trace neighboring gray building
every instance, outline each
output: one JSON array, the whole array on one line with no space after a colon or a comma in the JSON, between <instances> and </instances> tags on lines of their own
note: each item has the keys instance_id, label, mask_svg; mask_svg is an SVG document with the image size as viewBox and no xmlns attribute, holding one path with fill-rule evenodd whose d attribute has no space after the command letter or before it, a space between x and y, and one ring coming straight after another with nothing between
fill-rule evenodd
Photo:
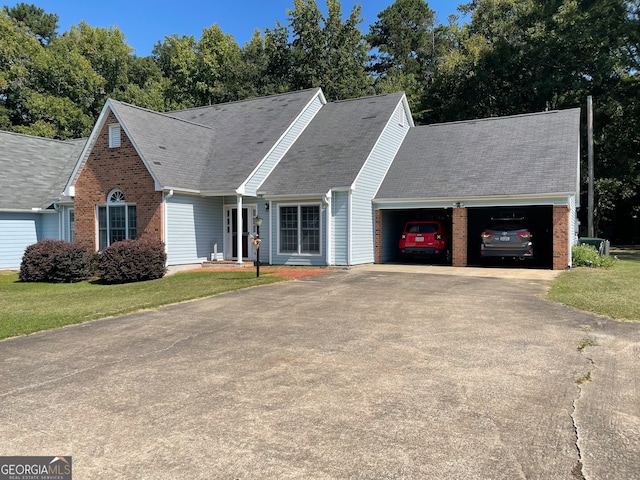
<instances>
[{"instance_id":1,"label":"neighboring gray building","mask_svg":"<svg viewBox=\"0 0 640 480\"><path fill-rule=\"evenodd\" d=\"M72 205L72 199L62 197L62 191L87 139L60 141L1 131L0 133L0 269L15 269L19 267L25 248L29 245L44 239L72 239L73 210L65 207Z\"/></svg>"},{"instance_id":2,"label":"neighboring gray building","mask_svg":"<svg viewBox=\"0 0 640 480\"><path fill-rule=\"evenodd\" d=\"M75 212L75 240L99 249L125 236L153 236L166 242L169 265L194 264L209 260L251 261L256 257L249 240L256 231L255 217L261 217L261 261L276 264L305 265L349 265L395 261L399 233L405 220L436 217L450 222L453 234L453 265L474 265L477 231L487 219L505 209L517 209L529 218L539 236L542 264L552 269L570 266L570 250L576 229L579 153L579 109L415 128L405 94L399 93L328 103L319 88L302 91L175 112L158 113L109 99L83 149L84 142L59 142L28 137L4 151L2 163L21 156L28 142L39 152L39 168L52 170L37 182L48 185L44 200L26 210L41 219L58 204L58 215L52 213L47 234L25 234L12 255L30 242L51 236L68 239L69 212ZM0 209L12 209L12 199L30 184L27 178L20 188L0 197ZM125 218L126 228L111 219ZM7 245L0 242L0 260ZM32 163L21 171L36 171ZM15 268L4 260L0 268ZM37 214L30 208L43 208Z\"/></svg>"}]
</instances>

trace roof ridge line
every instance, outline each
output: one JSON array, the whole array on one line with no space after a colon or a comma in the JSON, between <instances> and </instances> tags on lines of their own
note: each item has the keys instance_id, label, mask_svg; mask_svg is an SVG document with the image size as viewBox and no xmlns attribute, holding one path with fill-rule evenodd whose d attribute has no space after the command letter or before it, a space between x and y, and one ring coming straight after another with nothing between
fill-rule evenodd
<instances>
[{"instance_id":1,"label":"roof ridge line","mask_svg":"<svg viewBox=\"0 0 640 480\"><path fill-rule=\"evenodd\" d=\"M165 112L165 114L176 112L181 112L192 111L209 108L219 107L227 105L233 105L262 99L262 100L302 93L303 92L310 92L316 90L320 90L320 87L314 87L312 88L298 90L276 94L255 97L238 100L195 107L187 108L179 110L172 110L168 112Z\"/></svg>"},{"instance_id":2,"label":"roof ridge line","mask_svg":"<svg viewBox=\"0 0 640 480\"><path fill-rule=\"evenodd\" d=\"M67 139L63 140L64 139L59 139L44 137L33 135L26 134L18 132L7 131L5 130L0 130L0 134L7 134L15 136L25 137L31 139L39 140L50 141L61 143L68 144L72 142L84 139L89 137L83 137Z\"/></svg>"},{"instance_id":3,"label":"roof ridge line","mask_svg":"<svg viewBox=\"0 0 640 480\"><path fill-rule=\"evenodd\" d=\"M116 103L135 109L143 111L149 113L162 116L169 119L185 123L191 125L202 127L213 131L213 127L194 122L189 120L178 118L168 114L167 112L159 112L142 107L131 104L117 100L109 99L108 101L112 104Z\"/></svg>"},{"instance_id":4,"label":"roof ridge line","mask_svg":"<svg viewBox=\"0 0 640 480\"><path fill-rule=\"evenodd\" d=\"M580 107L573 107L566 109L557 109L539 112L532 112L502 116L490 117L462 120L447 122L441 122L430 124L415 126L418 127L434 127L439 126L472 123L487 122L492 121L526 117L533 116L537 116L561 113L580 109Z\"/></svg>"}]
</instances>

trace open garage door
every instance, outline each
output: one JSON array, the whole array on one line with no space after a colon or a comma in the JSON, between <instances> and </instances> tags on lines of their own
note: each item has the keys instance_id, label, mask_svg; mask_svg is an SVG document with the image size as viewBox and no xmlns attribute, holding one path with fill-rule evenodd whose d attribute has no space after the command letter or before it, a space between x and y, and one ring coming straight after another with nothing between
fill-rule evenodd
<instances>
[{"instance_id":1,"label":"open garage door","mask_svg":"<svg viewBox=\"0 0 640 480\"><path fill-rule=\"evenodd\" d=\"M467 260L469 266L494 265L514 265L524 267L553 268L553 206L530 206L528 207L501 207L479 208L468 208L468 252ZM482 260L480 255L481 245L481 232L491 224L493 218L504 218L513 217L523 218L523 222L529 229L532 235L534 254L532 261L526 260L525 261L494 259L488 262Z\"/></svg>"},{"instance_id":2,"label":"open garage door","mask_svg":"<svg viewBox=\"0 0 640 480\"><path fill-rule=\"evenodd\" d=\"M409 209L387 210L382 210L382 263L392 263L401 261L399 249L399 241L405 225L407 222L425 220L438 220L443 222L450 233L452 232L452 209Z\"/></svg>"}]
</instances>

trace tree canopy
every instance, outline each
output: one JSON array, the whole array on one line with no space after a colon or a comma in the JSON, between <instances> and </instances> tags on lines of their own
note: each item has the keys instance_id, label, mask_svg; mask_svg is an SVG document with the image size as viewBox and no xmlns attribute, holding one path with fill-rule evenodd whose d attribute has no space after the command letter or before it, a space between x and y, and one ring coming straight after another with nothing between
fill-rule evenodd
<instances>
[{"instance_id":1,"label":"tree canopy","mask_svg":"<svg viewBox=\"0 0 640 480\"><path fill-rule=\"evenodd\" d=\"M322 11L315 0L292 0L292 8L286 11L287 23L256 31L250 41L241 46L215 23L202 29L201 37L170 35L158 41L149 57L137 57L118 28L98 28L83 22L59 33L58 15L26 3L0 9L0 129L64 140L88 135L108 97L160 111L212 104L320 86L330 101L405 90L417 123L433 123L585 106L587 95L593 96L595 105L596 221L615 241L640 242L640 140L637 134L640 127L640 0L473 0L459 6L459 13L441 24L426 0L398 0L380 12L372 25L364 26L358 4L345 13L339 0L326 0Z\"/></svg>"}]
</instances>

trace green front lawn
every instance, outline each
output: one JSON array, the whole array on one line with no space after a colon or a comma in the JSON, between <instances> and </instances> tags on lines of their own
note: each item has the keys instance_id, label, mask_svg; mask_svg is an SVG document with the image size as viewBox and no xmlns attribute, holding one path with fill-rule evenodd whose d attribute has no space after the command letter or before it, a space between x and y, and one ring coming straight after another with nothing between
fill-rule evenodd
<instances>
[{"instance_id":1,"label":"green front lawn","mask_svg":"<svg viewBox=\"0 0 640 480\"><path fill-rule=\"evenodd\" d=\"M583 267L573 269L562 273L555 281L549 293L550 299L579 309L592 312L615 319L640 322L640 250L635 247L614 248L611 253L619 259L610 269L595 269Z\"/></svg>"},{"instance_id":2,"label":"green front lawn","mask_svg":"<svg viewBox=\"0 0 640 480\"><path fill-rule=\"evenodd\" d=\"M17 281L17 274L0 274L0 339L31 333L86 321L213 295L224 292L286 280L286 276L274 276L267 270L257 279L252 269L239 269L235 271L194 271L175 274L159 280L121 285L104 285L97 282L83 282L72 284L22 283ZM612 251L619 259L611 269L576 268L561 274L553 284L548 296L551 300L619 320L640 321L640 249L622 248Z\"/></svg>"},{"instance_id":3,"label":"green front lawn","mask_svg":"<svg viewBox=\"0 0 640 480\"><path fill-rule=\"evenodd\" d=\"M59 327L114 315L118 315L135 311L207 296L234 290L282 281L286 278L267 275L256 278L254 269L238 269L238 271L198 271L179 273L158 280L120 285L104 285L97 282L83 282L71 284L27 283L18 282L17 274L0 274L0 339Z\"/></svg>"}]
</instances>

